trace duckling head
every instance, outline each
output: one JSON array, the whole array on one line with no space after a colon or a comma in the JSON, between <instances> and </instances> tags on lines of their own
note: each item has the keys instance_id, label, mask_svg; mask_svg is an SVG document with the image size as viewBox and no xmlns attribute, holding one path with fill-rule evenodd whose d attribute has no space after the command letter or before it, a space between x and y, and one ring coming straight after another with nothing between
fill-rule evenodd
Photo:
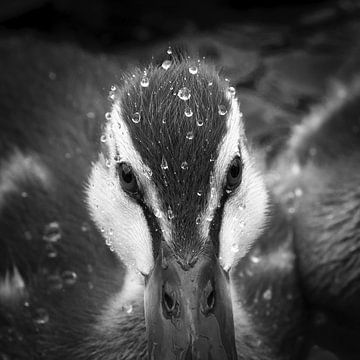
<instances>
[{"instance_id":1,"label":"duckling head","mask_svg":"<svg viewBox=\"0 0 360 360\"><path fill-rule=\"evenodd\" d=\"M107 242L129 269L135 269L144 276L144 300L149 356L153 359L186 359L191 358L236 359L232 305L230 290L229 270L248 252L251 245L259 235L265 221L267 198L265 188L261 178L257 173L248 148L238 102L227 82L222 80L212 66L183 59L161 67L151 66L144 71L136 70L125 78L120 87L114 86L111 92L113 103L105 125L102 137L103 149L92 169L88 190L88 204L91 215Z\"/></svg>"}]
</instances>

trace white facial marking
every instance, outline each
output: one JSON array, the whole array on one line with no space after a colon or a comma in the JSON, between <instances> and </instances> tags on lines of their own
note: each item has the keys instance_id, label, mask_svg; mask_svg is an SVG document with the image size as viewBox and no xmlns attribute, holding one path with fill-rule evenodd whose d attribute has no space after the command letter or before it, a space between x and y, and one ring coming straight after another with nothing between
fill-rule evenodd
<instances>
[{"instance_id":1,"label":"white facial marking","mask_svg":"<svg viewBox=\"0 0 360 360\"><path fill-rule=\"evenodd\" d=\"M153 266L152 241L148 225L141 206L122 189L117 172L115 158L120 157L117 162L123 162L130 165L144 193L144 200L148 207L152 209L158 220L166 241L170 243L170 225L166 215L160 205L156 189L151 179L152 172L143 162L140 155L135 148L125 121L122 118L121 109L118 104L114 104L110 120L106 126L104 133L109 152L109 158L105 160L101 154L99 160L93 167L89 182L88 193L88 202L92 216L105 237L108 245L113 248L127 266L134 267L144 274L148 274ZM134 124L134 126L141 126L141 124Z\"/></svg>"},{"instance_id":2,"label":"white facial marking","mask_svg":"<svg viewBox=\"0 0 360 360\"><path fill-rule=\"evenodd\" d=\"M267 203L267 193L262 178L258 175L244 142L245 136L241 115L237 100L233 97L227 121L227 132L219 148L218 155L214 165L214 172L211 177L210 186L211 190L209 195L207 208L202 216L201 235L204 241L209 238L209 228L222 195L224 185L229 165L235 156L240 156L243 164L242 177L242 181L238 188L231 193L224 206L219 238L220 249L219 250L219 257L220 263L225 270L229 270L233 263L245 255L252 243L260 233L265 222Z\"/></svg>"},{"instance_id":3,"label":"white facial marking","mask_svg":"<svg viewBox=\"0 0 360 360\"><path fill-rule=\"evenodd\" d=\"M2 160L0 164L0 209L2 208L5 202L5 197L12 192L22 191L21 186L24 183L28 182L29 179L36 179L43 187L48 187L50 183L50 178L48 170L42 163L38 156L33 154L29 154L25 155L17 149L5 160Z\"/></svg>"}]
</instances>

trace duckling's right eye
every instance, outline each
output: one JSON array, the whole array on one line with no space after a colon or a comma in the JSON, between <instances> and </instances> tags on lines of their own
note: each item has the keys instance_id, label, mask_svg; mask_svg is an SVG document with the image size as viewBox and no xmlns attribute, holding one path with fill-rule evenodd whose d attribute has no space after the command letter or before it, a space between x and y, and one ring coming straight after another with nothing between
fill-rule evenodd
<instances>
[{"instance_id":1,"label":"duckling's right eye","mask_svg":"<svg viewBox=\"0 0 360 360\"><path fill-rule=\"evenodd\" d=\"M132 195L133 195L137 194L139 190L137 181L132 169L129 165L125 163L121 163L120 165L119 163L119 172L120 182L123 189L128 193Z\"/></svg>"}]
</instances>

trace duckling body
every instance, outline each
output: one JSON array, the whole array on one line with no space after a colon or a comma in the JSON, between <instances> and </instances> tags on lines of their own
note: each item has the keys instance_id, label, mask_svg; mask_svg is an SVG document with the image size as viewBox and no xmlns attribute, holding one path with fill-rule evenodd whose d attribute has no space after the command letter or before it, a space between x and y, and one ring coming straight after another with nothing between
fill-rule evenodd
<instances>
[{"instance_id":1,"label":"duckling body","mask_svg":"<svg viewBox=\"0 0 360 360\"><path fill-rule=\"evenodd\" d=\"M1 138L0 191L0 273L2 278L8 277L8 287L0 286L1 301L0 314L1 329L0 354L16 358L37 359L130 359L147 358L142 287L130 277L120 259L106 246L100 230L94 225L85 202L85 184L100 150L104 114L109 108L106 91L117 81L123 68L120 63L101 56L93 56L71 46L57 46L24 38L10 37L0 41L1 84L0 99ZM298 161L301 171L277 181L270 180L274 205L267 229L258 239L253 248L231 271L236 346L239 359L275 359L304 358L302 337L307 329L308 309L312 307L329 310L357 324L358 283L357 264L357 241L359 234L359 183L357 135L359 126L358 117L350 116L345 128L339 114L332 116L309 135L289 144L288 150L279 156L275 171L288 174L288 159ZM297 210L289 214L284 194L297 189L301 187L302 194L295 205ZM347 107L351 115L356 113L355 97ZM311 158L305 150L310 146L317 149L317 155ZM332 217L335 211L340 217Z\"/></svg>"}]
</instances>

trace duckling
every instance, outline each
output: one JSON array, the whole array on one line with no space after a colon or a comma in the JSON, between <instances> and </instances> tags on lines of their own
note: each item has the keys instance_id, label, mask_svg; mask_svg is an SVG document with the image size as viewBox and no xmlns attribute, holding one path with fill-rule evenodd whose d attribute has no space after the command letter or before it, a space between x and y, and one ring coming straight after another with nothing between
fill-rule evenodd
<instances>
[{"instance_id":1,"label":"duckling","mask_svg":"<svg viewBox=\"0 0 360 360\"><path fill-rule=\"evenodd\" d=\"M172 58L161 66L149 66L145 71L136 69L124 74L125 65L105 57L90 55L72 46L52 44L19 37L8 37L0 42L0 56L2 84L0 96L1 121L0 234L1 248L0 289L1 355L6 358L85 359L276 359L301 358L305 316L312 288L321 289L307 272L310 255L301 250L301 230L305 230L306 208L304 202L304 217L289 218L282 200L281 182L266 181L271 188L271 211L264 179L258 171L252 149L246 138L242 116L236 96L211 66L186 59ZM286 174L287 153L299 153L290 149L279 158L278 172ZM107 104L105 88L110 90L111 107ZM295 185L292 178L284 180L284 187ZM306 251L311 252L311 242Z\"/></svg>"}]
</instances>

